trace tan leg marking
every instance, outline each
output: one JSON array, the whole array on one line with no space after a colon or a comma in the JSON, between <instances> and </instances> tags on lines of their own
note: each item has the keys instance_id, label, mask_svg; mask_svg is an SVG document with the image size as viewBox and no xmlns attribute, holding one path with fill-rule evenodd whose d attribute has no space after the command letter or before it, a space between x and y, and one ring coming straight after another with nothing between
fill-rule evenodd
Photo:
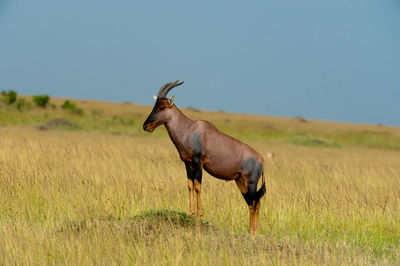
<instances>
[{"instance_id":1,"label":"tan leg marking","mask_svg":"<svg viewBox=\"0 0 400 266\"><path fill-rule=\"evenodd\" d=\"M249 227L249 232L251 235L255 235L256 234L255 231L255 225L254 227L255 221L255 210L254 201L252 205L249 205L249 212L250 216Z\"/></svg>"},{"instance_id":2,"label":"tan leg marking","mask_svg":"<svg viewBox=\"0 0 400 266\"><path fill-rule=\"evenodd\" d=\"M258 222L260 206L260 201L256 203L257 202L253 201L252 205L249 205L250 218L249 229L249 233L252 235L257 235L258 233Z\"/></svg>"},{"instance_id":3,"label":"tan leg marking","mask_svg":"<svg viewBox=\"0 0 400 266\"><path fill-rule=\"evenodd\" d=\"M195 206L194 199L194 184L192 180L188 179L187 180L188 187L189 193L189 215L193 215L194 213L194 204Z\"/></svg>"},{"instance_id":4,"label":"tan leg marking","mask_svg":"<svg viewBox=\"0 0 400 266\"><path fill-rule=\"evenodd\" d=\"M197 198L197 210L196 219L198 219L202 216L201 199L201 183L197 180L195 180L194 183L194 188L196 192Z\"/></svg>"},{"instance_id":5,"label":"tan leg marking","mask_svg":"<svg viewBox=\"0 0 400 266\"><path fill-rule=\"evenodd\" d=\"M240 190L242 194L246 194L248 191L247 176L244 176L240 177L241 178L235 180L236 183Z\"/></svg>"},{"instance_id":6,"label":"tan leg marking","mask_svg":"<svg viewBox=\"0 0 400 266\"><path fill-rule=\"evenodd\" d=\"M254 225L255 229L255 235L259 234L258 233L258 226L260 206L260 201L256 204L255 209L255 217L254 215L255 219Z\"/></svg>"}]
</instances>

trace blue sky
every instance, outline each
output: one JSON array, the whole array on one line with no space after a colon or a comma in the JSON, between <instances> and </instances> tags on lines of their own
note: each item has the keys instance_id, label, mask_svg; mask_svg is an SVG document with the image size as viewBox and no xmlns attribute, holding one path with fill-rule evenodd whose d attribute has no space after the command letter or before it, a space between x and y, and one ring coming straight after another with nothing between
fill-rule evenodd
<instances>
[{"instance_id":1,"label":"blue sky","mask_svg":"<svg viewBox=\"0 0 400 266\"><path fill-rule=\"evenodd\" d=\"M22 94L48 94L52 96L117 101L128 101L144 104L152 104L152 97L163 83L177 79L186 81L184 85L173 90L176 106L290 117L299 116L316 119L400 126L400 2L396 0L276 1L133 1L73 0L65 1L43 0L0 0L0 90L13 89Z\"/></svg>"}]
</instances>

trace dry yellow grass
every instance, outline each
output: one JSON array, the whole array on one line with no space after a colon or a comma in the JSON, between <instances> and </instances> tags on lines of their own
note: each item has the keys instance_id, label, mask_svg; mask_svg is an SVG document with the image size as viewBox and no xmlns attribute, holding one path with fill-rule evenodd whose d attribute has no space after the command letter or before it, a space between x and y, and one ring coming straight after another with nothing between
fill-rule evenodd
<instances>
[{"instance_id":1,"label":"dry yellow grass","mask_svg":"<svg viewBox=\"0 0 400 266\"><path fill-rule=\"evenodd\" d=\"M224 182L205 174L202 193L204 212L203 223L197 226L182 214L188 210L188 200L185 169L170 141L161 130L154 136L137 136L115 135L96 132L52 130L40 131L34 126L5 126L0 127L0 264L136 264L179 265L196 264L200 265L243 264L261 265L280 264L400 264L400 152L396 149L379 149L354 145L343 148L303 146L244 135L244 139L262 154L272 151L277 155L273 160L266 160L267 193L262 202L258 237L248 237L248 209L234 182ZM298 125L309 131L344 132L385 130L398 137L399 129L392 128L360 127L333 123L313 122ZM240 130L234 131L236 125L250 116L229 115L231 121L224 121L229 116L215 113L211 120L240 136ZM283 119L254 117L248 124L266 123L289 130L292 124ZM133 112L128 105L115 104L116 113L122 116ZM138 120L149 111L149 107L135 107ZM188 112L192 115L207 119L208 112ZM108 113L114 112L99 104Z\"/></svg>"}]
</instances>

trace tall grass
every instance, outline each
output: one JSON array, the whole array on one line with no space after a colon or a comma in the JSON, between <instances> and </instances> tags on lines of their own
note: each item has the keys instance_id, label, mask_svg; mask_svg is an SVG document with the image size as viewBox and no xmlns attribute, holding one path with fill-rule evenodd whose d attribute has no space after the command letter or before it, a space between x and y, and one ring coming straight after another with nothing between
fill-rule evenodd
<instances>
[{"instance_id":1,"label":"tall grass","mask_svg":"<svg viewBox=\"0 0 400 266\"><path fill-rule=\"evenodd\" d=\"M188 196L185 169L170 141L160 129L156 136L138 136L116 135L90 131L39 131L34 125L0 126L0 264L180 264L256 264L400 264L400 155L397 149L372 148L368 146L350 146L338 147L293 144L289 142L266 141L256 137L247 137L249 143L262 154L272 151L277 155L265 163L267 186L267 192L262 202L258 237L248 236L248 209L234 182L225 182L204 174L202 194L204 213L202 222L197 224L184 214L188 209ZM225 124L235 132L241 132L233 126L241 118L237 117ZM289 124L277 121L274 126L283 128ZM339 131L344 133L346 126L337 125ZM350 125L347 130L353 132Z\"/></svg>"}]
</instances>

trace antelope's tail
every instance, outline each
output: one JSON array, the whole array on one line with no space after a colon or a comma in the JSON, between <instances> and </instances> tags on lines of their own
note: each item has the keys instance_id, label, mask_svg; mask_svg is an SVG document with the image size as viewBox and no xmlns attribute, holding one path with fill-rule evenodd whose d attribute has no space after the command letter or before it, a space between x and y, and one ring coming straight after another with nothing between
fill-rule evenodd
<instances>
[{"instance_id":1,"label":"antelope's tail","mask_svg":"<svg viewBox=\"0 0 400 266\"><path fill-rule=\"evenodd\" d=\"M261 187L256 193L256 201L259 201L264 195L266 191L265 179L264 172L263 170L262 173L262 183Z\"/></svg>"}]
</instances>

